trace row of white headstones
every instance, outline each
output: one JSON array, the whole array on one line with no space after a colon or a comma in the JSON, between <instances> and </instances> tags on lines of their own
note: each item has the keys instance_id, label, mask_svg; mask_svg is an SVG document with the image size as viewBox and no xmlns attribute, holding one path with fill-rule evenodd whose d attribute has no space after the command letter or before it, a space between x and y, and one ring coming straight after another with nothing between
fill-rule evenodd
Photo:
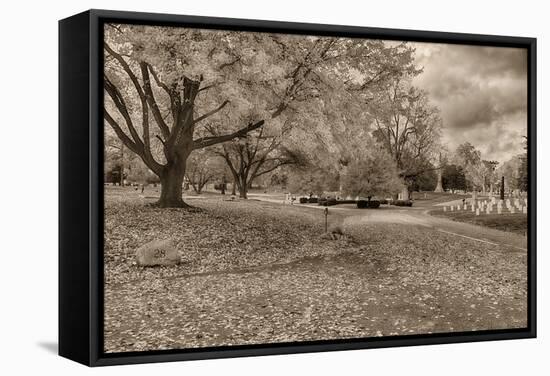
<instances>
[{"instance_id":1,"label":"row of white headstones","mask_svg":"<svg viewBox=\"0 0 550 376\"><path fill-rule=\"evenodd\" d=\"M501 215L504 211L513 214L520 213L527 214L528 206L527 198L521 199L520 198L501 200L493 197L491 200L481 200L468 203L446 206L443 207L443 211L462 211L471 210L477 216L484 213L487 214L491 214L494 212Z\"/></svg>"}]
</instances>

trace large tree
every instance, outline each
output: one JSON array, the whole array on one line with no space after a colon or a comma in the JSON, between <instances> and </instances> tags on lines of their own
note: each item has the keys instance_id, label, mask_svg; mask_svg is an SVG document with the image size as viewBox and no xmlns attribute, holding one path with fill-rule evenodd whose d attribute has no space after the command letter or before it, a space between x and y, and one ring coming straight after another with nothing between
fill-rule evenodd
<instances>
[{"instance_id":1,"label":"large tree","mask_svg":"<svg viewBox=\"0 0 550 376\"><path fill-rule=\"evenodd\" d=\"M467 183L465 174L462 167L454 164L448 164L443 168L442 177L442 183L444 188L450 190L454 193L455 190L467 190Z\"/></svg>"},{"instance_id":2,"label":"large tree","mask_svg":"<svg viewBox=\"0 0 550 376\"><path fill-rule=\"evenodd\" d=\"M238 189L240 197L246 199L248 191L251 187L254 180L262 176L272 172L283 166L301 163L301 154L297 151L291 150L282 145L284 139L288 132L285 128L275 133L271 132L263 127L257 131L252 132L246 137L242 139L222 144L218 149L217 154L224 159L231 172L234 183Z\"/></svg>"},{"instance_id":3,"label":"large tree","mask_svg":"<svg viewBox=\"0 0 550 376\"><path fill-rule=\"evenodd\" d=\"M224 68L232 64L235 58L217 50L218 46L224 46L223 35L184 29L158 28L112 25L106 29L104 87L106 94L106 102L104 108L104 118L127 147L141 158L147 167L160 178L162 187L158 205L162 207L187 207L182 198L182 185L188 157L193 151L242 137L263 125L264 120L253 120L226 133L215 136L195 137L196 129L208 119L210 120L230 105L230 98L240 93L239 88L210 94L221 82ZM236 106L246 106L247 101L241 95ZM155 32L162 36L162 40L155 40ZM234 118L227 121L238 123L240 119Z\"/></svg>"},{"instance_id":4,"label":"large tree","mask_svg":"<svg viewBox=\"0 0 550 376\"><path fill-rule=\"evenodd\" d=\"M346 169L342 177L342 187L344 193L353 196L365 197L369 201L374 196L380 196L393 194L401 189L403 185L399 176L399 172L394 161L388 153L383 149L379 147L374 147L370 149L357 150L356 157L351 160Z\"/></svg>"},{"instance_id":5,"label":"large tree","mask_svg":"<svg viewBox=\"0 0 550 376\"><path fill-rule=\"evenodd\" d=\"M402 178L406 184L406 189L412 186L418 175L430 170L436 170L439 166L433 167L437 163L438 153L440 149L440 132L442 124L438 109L430 104L428 96L426 92L418 89L411 85L409 77L398 77L376 94L368 104L368 109L374 120L375 129L373 134L376 139L385 149L396 164Z\"/></svg>"},{"instance_id":6,"label":"large tree","mask_svg":"<svg viewBox=\"0 0 550 376\"><path fill-rule=\"evenodd\" d=\"M522 160L522 155L517 155L500 165L496 173L498 177L504 177L505 190L508 192L519 188L519 184L520 171Z\"/></svg>"},{"instance_id":7,"label":"large tree","mask_svg":"<svg viewBox=\"0 0 550 376\"><path fill-rule=\"evenodd\" d=\"M463 169L466 178L474 190L480 189L485 194L488 188L489 188L488 183L493 172L493 166L490 162L482 160L481 152L477 149L469 142L465 142L457 147L455 154L455 164L460 165Z\"/></svg>"},{"instance_id":8,"label":"large tree","mask_svg":"<svg viewBox=\"0 0 550 376\"><path fill-rule=\"evenodd\" d=\"M186 176L193 189L197 194L201 194L204 187L209 183L216 180L222 180L225 172L225 166L222 159L207 148L194 151L188 159L186 167Z\"/></svg>"}]
</instances>

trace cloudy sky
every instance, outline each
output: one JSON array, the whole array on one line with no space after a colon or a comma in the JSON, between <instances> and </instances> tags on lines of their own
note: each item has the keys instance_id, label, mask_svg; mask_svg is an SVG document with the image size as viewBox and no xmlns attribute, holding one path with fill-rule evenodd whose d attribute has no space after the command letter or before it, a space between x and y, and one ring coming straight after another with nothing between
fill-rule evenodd
<instances>
[{"instance_id":1,"label":"cloudy sky","mask_svg":"<svg viewBox=\"0 0 550 376\"><path fill-rule=\"evenodd\" d=\"M468 141L481 150L483 159L505 161L511 157L522 152L522 136L527 134L527 55L525 50L520 49L424 43L415 43L417 64L424 67L424 72L414 79L414 83L429 92L432 102L440 108L445 127L443 137L450 150L454 150L461 143Z\"/></svg>"}]
</instances>

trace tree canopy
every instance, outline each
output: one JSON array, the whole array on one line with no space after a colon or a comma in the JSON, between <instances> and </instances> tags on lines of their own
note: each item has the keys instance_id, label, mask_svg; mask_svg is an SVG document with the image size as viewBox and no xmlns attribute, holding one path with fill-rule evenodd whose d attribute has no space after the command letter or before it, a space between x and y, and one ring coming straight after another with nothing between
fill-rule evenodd
<instances>
[{"instance_id":1,"label":"tree canopy","mask_svg":"<svg viewBox=\"0 0 550 376\"><path fill-rule=\"evenodd\" d=\"M105 24L104 119L128 149L139 156L148 169L159 177L162 185L159 206L186 206L181 197L181 185L189 156L200 149L213 146L226 162L236 181L245 191L255 178L306 157L318 168L337 171L349 163L346 140L357 134L371 133L374 119L391 127L391 112L406 119L405 133L397 138L394 159L405 177L412 169L404 160L415 160L418 153L425 153L436 135L437 115L427 103L426 95L412 87L399 84L421 72L414 64L414 49L405 43L390 43L379 40L292 35L133 25ZM399 94L388 101L382 98L392 88L399 88Z\"/></svg>"}]
</instances>

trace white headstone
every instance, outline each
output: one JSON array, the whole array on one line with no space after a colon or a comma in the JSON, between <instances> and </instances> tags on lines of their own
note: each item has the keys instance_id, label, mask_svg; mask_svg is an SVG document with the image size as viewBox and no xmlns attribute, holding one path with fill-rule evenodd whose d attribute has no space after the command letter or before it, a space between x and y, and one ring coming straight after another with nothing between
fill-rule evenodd
<instances>
[{"instance_id":1,"label":"white headstone","mask_svg":"<svg viewBox=\"0 0 550 376\"><path fill-rule=\"evenodd\" d=\"M478 207L475 212L477 217L478 216L480 215L480 210Z\"/></svg>"},{"instance_id":2,"label":"white headstone","mask_svg":"<svg viewBox=\"0 0 550 376\"><path fill-rule=\"evenodd\" d=\"M447 207L445 205L443 208L444 213L445 212L447 211Z\"/></svg>"}]
</instances>

